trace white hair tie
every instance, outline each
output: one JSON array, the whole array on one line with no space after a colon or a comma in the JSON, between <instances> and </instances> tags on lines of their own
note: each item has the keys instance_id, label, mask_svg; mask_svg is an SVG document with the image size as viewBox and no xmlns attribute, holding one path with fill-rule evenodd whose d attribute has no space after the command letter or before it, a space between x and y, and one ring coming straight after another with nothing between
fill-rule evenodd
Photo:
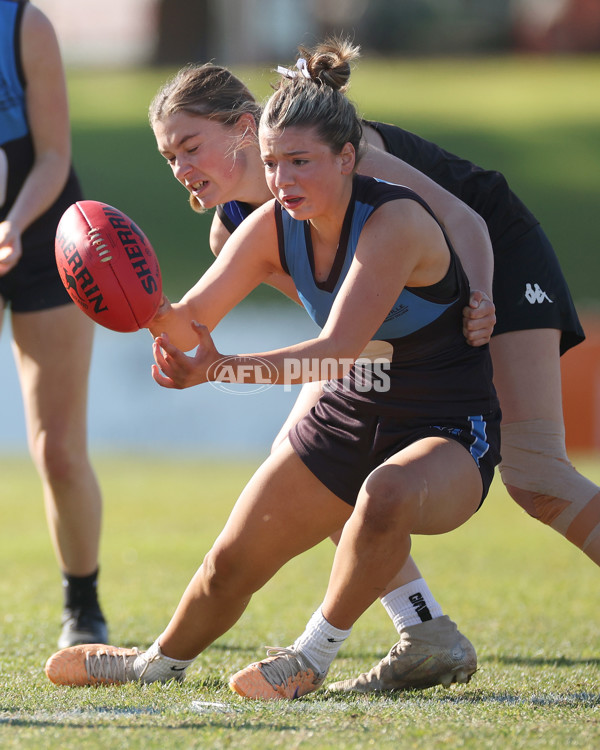
<instances>
[{"instance_id":1,"label":"white hair tie","mask_svg":"<svg viewBox=\"0 0 600 750\"><path fill-rule=\"evenodd\" d=\"M299 73L306 79L310 79L312 74L308 71L307 62L305 58L299 58L296 63L297 72L288 68L281 66L277 66L277 72L285 77L292 79L297 77Z\"/></svg>"}]
</instances>

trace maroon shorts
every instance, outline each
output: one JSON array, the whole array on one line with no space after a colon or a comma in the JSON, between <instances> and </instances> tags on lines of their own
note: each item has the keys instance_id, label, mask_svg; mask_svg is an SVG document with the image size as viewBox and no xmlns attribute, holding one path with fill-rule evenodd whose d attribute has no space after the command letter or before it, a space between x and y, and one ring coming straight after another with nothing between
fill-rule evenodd
<instances>
[{"instance_id":1,"label":"maroon shorts","mask_svg":"<svg viewBox=\"0 0 600 750\"><path fill-rule=\"evenodd\" d=\"M484 415L427 420L411 417L402 419L397 415L379 415L374 413L372 404L366 408L363 402L350 400L333 391L326 391L312 410L290 430L289 437L292 447L309 470L331 491L347 504L354 506L361 486L370 473L397 452L423 438L433 436L442 436L458 441L471 454L479 469L483 483L482 502L487 494L494 474L495 466L500 462L500 411Z\"/></svg>"}]
</instances>

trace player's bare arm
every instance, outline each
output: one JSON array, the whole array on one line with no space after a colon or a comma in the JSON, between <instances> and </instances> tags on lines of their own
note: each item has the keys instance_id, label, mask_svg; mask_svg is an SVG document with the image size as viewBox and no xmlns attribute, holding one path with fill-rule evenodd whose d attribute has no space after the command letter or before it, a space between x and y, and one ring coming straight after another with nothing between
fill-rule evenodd
<instances>
[{"instance_id":1,"label":"player's bare arm","mask_svg":"<svg viewBox=\"0 0 600 750\"><path fill-rule=\"evenodd\" d=\"M326 359L339 360L338 378L343 376L379 327L405 285L424 286L440 280L446 272L449 264L449 253L440 229L431 217L414 201L398 201L381 206L377 215L364 229L351 267L334 303L327 323L318 337L273 351L227 356L228 365L242 367L249 361L259 359L269 364L262 376L277 384L305 382L310 373L292 371L285 365L289 359L319 361ZM224 356L216 350L206 326L192 326L197 348L193 356L186 356L169 337L157 337L155 342L153 376L160 385L169 388L185 388L219 378L218 361ZM246 382L253 382L251 371Z\"/></svg>"},{"instance_id":2,"label":"player's bare arm","mask_svg":"<svg viewBox=\"0 0 600 750\"><path fill-rule=\"evenodd\" d=\"M283 273L279 259L276 231L272 201L258 209L232 234L219 255L199 281L176 303L163 305L148 327L155 337L167 332L171 344L184 351L189 351L198 344L196 331L190 326L193 320L207 327L211 332L220 320L252 291L274 273Z\"/></svg>"},{"instance_id":3,"label":"player's bare arm","mask_svg":"<svg viewBox=\"0 0 600 750\"><path fill-rule=\"evenodd\" d=\"M464 325L463 332L470 345L478 346L489 342L495 322L495 308L492 301L493 253L488 231L484 220L476 212L425 175L406 163L370 143L359 165L358 172L408 186L426 201L444 227L469 279L472 292L470 304L464 311ZM375 131L367 127L366 132L367 138L379 137Z\"/></svg>"},{"instance_id":4,"label":"player's bare arm","mask_svg":"<svg viewBox=\"0 0 600 750\"><path fill-rule=\"evenodd\" d=\"M55 33L49 21L43 13L33 6L26 5L23 26L23 68L26 81L26 105L35 148L35 163L10 213L11 220L22 232L52 204L64 186L68 173L71 157L67 94L59 48Z\"/></svg>"},{"instance_id":5,"label":"player's bare arm","mask_svg":"<svg viewBox=\"0 0 600 750\"><path fill-rule=\"evenodd\" d=\"M54 30L46 16L34 6L27 5L24 10L21 45L23 68L26 83L26 106L35 149L35 162L4 222L0 223L0 275L4 275L18 263L22 253L20 236L55 200L65 184L70 163L70 136L66 88L58 44Z\"/></svg>"},{"instance_id":6,"label":"player's bare arm","mask_svg":"<svg viewBox=\"0 0 600 750\"><path fill-rule=\"evenodd\" d=\"M493 253L486 222L472 209L428 177L397 157L369 144L358 166L358 171L363 174L405 185L413 190L427 202L440 222L444 227L469 279L471 288L483 291L492 299Z\"/></svg>"},{"instance_id":7,"label":"player's bare arm","mask_svg":"<svg viewBox=\"0 0 600 750\"><path fill-rule=\"evenodd\" d=\"M265 280L265 282L282 293L297 304L301 304L295 287L289 275L282 271L272 273L270 277ZM224 245L231 235L229 231L224 225L219 216L215 213L211 224L210 235L210 247L213 254L217 257Z\"/></svg>"}]
</instances>

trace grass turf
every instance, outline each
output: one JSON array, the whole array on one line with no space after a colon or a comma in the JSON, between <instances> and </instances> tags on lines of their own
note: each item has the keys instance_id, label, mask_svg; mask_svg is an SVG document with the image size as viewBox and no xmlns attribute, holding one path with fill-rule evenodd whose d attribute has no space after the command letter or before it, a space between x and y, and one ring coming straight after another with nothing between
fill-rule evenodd
<instances>
[{"instance_id":1,"label":"grass turf","mask_svg":"<svg viewBox=\"0 0 600 750\"><path fill-rule=\"evenodd\" d=\"M4 748L276 748L449 747L482 748L594 748L600 745L600 665L597 623L597 568L552 531L527 518L508 497L497 478L482 509L469 523L449 536L415 539L414 554L440 603L478 648L479 670L469 685L376 697L333 697L322 691L291 704L246 702L228 691L227 676L264 654L262 645L287 645L298 633L323 596L333 551L328 541L292 561L253 600L240 622L197 659L184 684L72 689L52 686L43 675L44 660L54 651L60 615L60 584L42 513L38 482L27 459L0 459L4 490L1 501L0 557L6 574L0 584L1 613L0 668L0 745ZM255 467L251 462L221 464L130 456L96 461L106 503L102 556L101 595L115 644L147 646L165 625L184 588L225 519L235 498ZM374 664L395 641L395 631L377 603L362 618L330 671L330 680L352 675ZM600 465L584 460L579 469L600 482Z\"/></svg>"}]
</instances>

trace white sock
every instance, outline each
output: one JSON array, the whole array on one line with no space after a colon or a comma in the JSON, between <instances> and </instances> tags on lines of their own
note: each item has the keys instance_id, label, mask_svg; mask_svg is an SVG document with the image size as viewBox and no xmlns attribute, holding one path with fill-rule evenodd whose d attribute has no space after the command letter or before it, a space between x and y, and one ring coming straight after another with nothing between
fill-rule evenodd
<instances>
[{"instance_id":1,"label":"white sock","mask_svg":"<svg viewBox=\"0 0 600 750\"><path fill-rule=\"evenodd\" d=\"M293 647L307 657L310 662L318 671L322 675L328 671L330 665L342 644L351 633L351 629L341 630L332 626L323 616L320 607L312 616L307 625L303 634L294 642Z\"/></svg>"},{"instance_id":2,"label":"white sock","mask_svg":"<svg viewBox=\"0 0 600 750\"><path fill-rule=\"evenodd\" d=\"M399 587L381 598L381 602L392 620L399 634L406 627L424 622L442 616L443 612L440 606L432 595L426 582L422 577Z\"/></svg>"},{"instance_id":3,"label":"white sock","mask_svg":"<svg viewBox=\"0 0 600 750\"><path fill-rule=\"evenodd\" d=\"M145 683L160 681L164 682L170 679L182 679L188 666L195 660L179 660L173 659L164 655L161 650L157 639L147 651L140 654L136 659L133 665L133 670L136 678Z\"/></svg>"}]
</instances>

